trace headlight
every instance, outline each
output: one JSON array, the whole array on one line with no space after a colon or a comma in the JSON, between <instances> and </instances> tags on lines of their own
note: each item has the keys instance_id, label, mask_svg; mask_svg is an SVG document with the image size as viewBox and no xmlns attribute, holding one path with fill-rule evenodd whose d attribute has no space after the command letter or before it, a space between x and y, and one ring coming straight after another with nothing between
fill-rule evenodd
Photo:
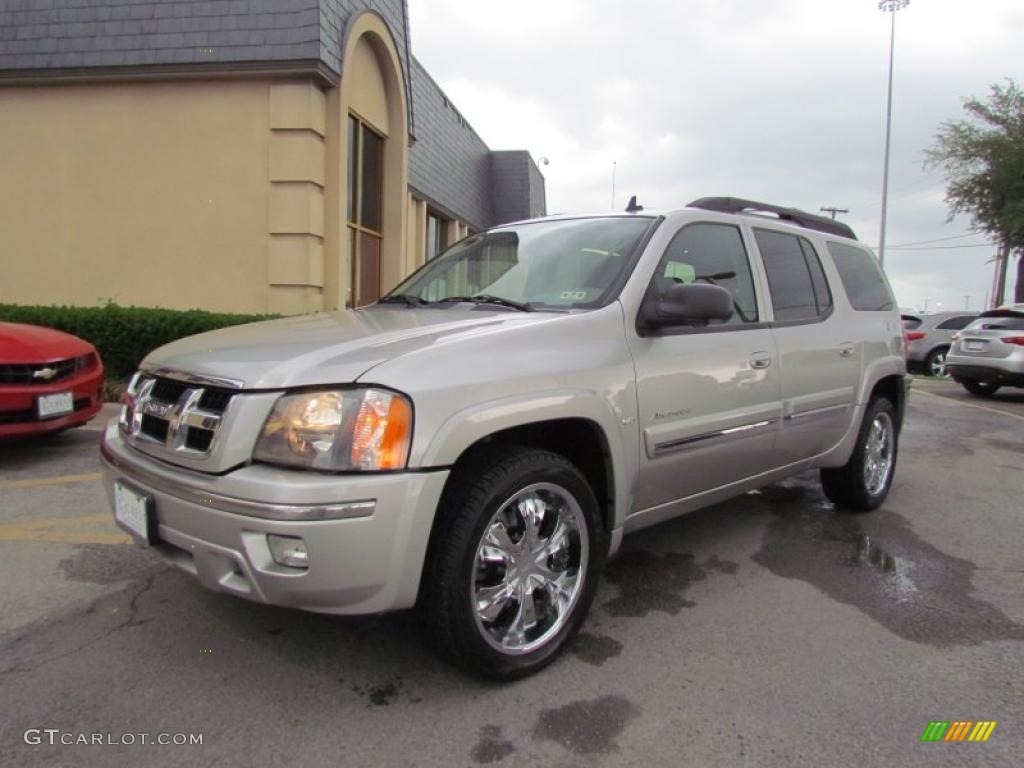
<instances>
[{"instance_id":1,"label":"headlight","mask_svg":"<svg viewBox=\"0 0 1024 768\"><path fill-rule=\"evenodd\" d=\"M281 396L264 426L254 452L254 459L270 463L332 471L359 470L392 470L404 468L407 460L412 429L412 409L408 399L397 393L380 389L367 388L328 390Z\"/></svg>"}]
</instances>

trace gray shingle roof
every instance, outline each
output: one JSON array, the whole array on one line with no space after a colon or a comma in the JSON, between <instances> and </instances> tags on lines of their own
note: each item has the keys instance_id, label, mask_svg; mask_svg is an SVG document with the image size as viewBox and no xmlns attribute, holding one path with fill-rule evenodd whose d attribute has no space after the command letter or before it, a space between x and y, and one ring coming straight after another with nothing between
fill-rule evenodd
<instances>
[{"instance_id":1,"label":"gray shingle roof","mask_svg":"<svg viewBox=\"0 0 1024 768\"><path fill-rule=\"evenodd\" d=\"M405 56L405 0L0 0L0 71L12 71L207 63L321 61L336 74L340 71L341 36L348 19L359 10L372 9L380 13L390 25Z\"/></svg>"}]
</instances>

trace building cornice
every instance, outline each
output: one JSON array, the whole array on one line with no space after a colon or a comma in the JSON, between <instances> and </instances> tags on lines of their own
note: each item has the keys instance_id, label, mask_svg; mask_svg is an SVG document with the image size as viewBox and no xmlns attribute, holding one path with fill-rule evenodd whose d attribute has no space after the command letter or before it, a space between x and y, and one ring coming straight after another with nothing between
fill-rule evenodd
<instances>
[{"instance_id":1,"label":"building cornice","mask_svg":"<svg viewBox=\"0 0 1024 768\"><path fill-rule=\"evenodd\" d=\"M207 62L197 63L32 69L20 69L0 70L0 85L27 85L143 81L228 79L235 78L311 78L326 86L335 86L339 81L339 75L321 60L300 60L237 62Z\"/></svg>"}]
</instances>

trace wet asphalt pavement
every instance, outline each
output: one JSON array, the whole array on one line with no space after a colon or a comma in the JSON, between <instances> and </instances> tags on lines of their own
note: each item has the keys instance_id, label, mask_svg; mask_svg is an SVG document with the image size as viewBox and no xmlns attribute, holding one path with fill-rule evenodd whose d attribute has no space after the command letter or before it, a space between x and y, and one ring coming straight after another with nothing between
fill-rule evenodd
<instances>
[{"instance_id":1,"label":"wet asphalt pavement","mask_svg":"<svg viewBox=\"0 0 1024 768\"><path fill-rule=\"evenodd\" d=\"M609 564L590 618L568 654L537 677L506 686L478 682L451 669L421 647L411 615L343 620L262 606L208 592L127 542L111 524L97 473L98 430L0 448L0 765L377 766L662 766L1021 766L1024 747L1024 390L987 401L967 397L953 384L927 382L913 396L891 496L882 509L866 516L838 515L823 498L813 473L628 537L621 556ZM25 745L22 734L32 728L78 733L202 733L202 746ZM998 724L986 743L919 742L931 720L995 720Z\"/></svg>"}]
</instances>

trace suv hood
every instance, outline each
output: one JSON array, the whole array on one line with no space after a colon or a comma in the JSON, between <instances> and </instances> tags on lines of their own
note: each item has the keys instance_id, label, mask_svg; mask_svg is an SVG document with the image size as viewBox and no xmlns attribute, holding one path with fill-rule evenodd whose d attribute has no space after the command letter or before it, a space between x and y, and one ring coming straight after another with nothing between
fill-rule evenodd
<instances>
[{"instance_id":1,"label":"suv hood","mask_svg":"<svg viewBox=\"0 0 1024 768\"><path fill-rule=\"evenodd\" d=\"M244 389L276 389L309 385L353 383L377 365L417 349L492 333L504 327L545 322L561 316L547 312L525 313L486 309L465 309L455 306L443 309L392 307L388 306L275 320L226 328L181 339L159 348L146 357L142 365L149 370L164 369L216 379L227 379Z\"/></svg>"}]
</instances>

